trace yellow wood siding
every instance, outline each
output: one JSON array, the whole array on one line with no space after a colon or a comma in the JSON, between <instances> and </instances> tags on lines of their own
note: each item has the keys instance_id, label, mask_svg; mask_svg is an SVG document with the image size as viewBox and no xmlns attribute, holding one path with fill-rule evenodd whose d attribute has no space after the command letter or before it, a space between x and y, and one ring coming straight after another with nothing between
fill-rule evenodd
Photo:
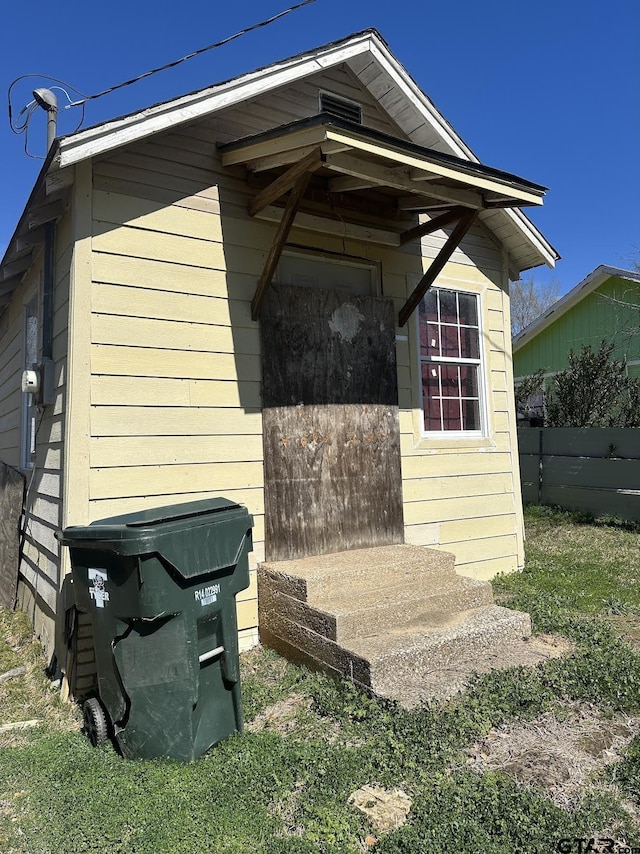
<instances>
[{"instance_id":1,"label":"yellow wood siding","mask_svg":"<svg viewBox=\"0 0 640 854\"><path fill-rule=\"evenodd\" d=\"M220 495L244 503L255 518L253 568L264 552L260 339L258 324L251 320L250 302L277 225L249 218L246 209L250 194L241 169L222 169L214 144L314 113L321 76L293 92L272 93L250 109L245 105L98 159L93 165L90 319L90 428L87 439L90 470L87 482L88 518L94 519L170 503ZM470 231L439 279L443 286L464 288L482 296L489 432L484 440L432 440L420 436L416 330L413 321L399 331L397 351L406 540L453 550L460 571L483 577L518 566L518 514L514 495L510 363L503 351L508 334L503 289L507 266L500 248L481 225ZM396 249L293 227L290 243L367 258L381 265L383 294L392 297L399 312L414 282L442 247L448 233L438 232L413 245ZM255 578L239 599L238 609L241 643L250 644L256 637ZM340 70L322 88L358 99L353 76ZM392 122L370 103L365 110L369 122L387 132L398 133Z\"/></svg>"},{"instance_id":2,"label":"yellow wood siding","mask_svg":"<svg viewBox=\"0 0 640 854\"><path fill-rule=\"evenodd\" d=\"M264 550L259 328L251 319L250 302L263 256L258 246L265 246L272 226L257 223L243 236L242 222L220 216L219 187L226 182L235 192L238 202L225 208L243 217L248 196L243 183L221 175L210 153L188 152L177 134L94 166L91 355L90 511L92 519L182 501L221 496L244 503L254 517L255 550L251 557L251 587L237 598L241 646L256 641L257 611L255 567Z\"/></svg>"},{"instance_id":3,"label":"yellow wood siding","mask_svg":"<svg viewBox=\"0 0 640 854\"><path fill-rule=\"evenodd\" d=\"M514 441L511 418L513 399L510 358L504 351L509 321L505 313L506 296L499 283L506 278L506 268L497 263L503 261L493 243L488 241L486 251L495 253L488 268L476 267L472 275L467 265L450 262L436 284L468 290L481 295L488 424L487 436L480 440L420 436L419 384L415 322L407 325L409 344L398 348L400 361L408 357L413 377L410 388L400 396L406 538L412 543L437 546L455 553L458 571L480 578L490 578L498 571L512 571L522 565L522 522L518 479L514 475ZM461 252L469 258L472 253L462 242Z\"/></svg>"},{"instance_id":4,"label":"yellow wood siding","mask_svg":"<svg viewBox=\"0 0 640 854\"><path fill-rule=\"evenodd\" d=\"M218 138L225 141L265 130L317 114L319 110L319 91L323 90L358 103L362 106L362 121L365 126L393 135L402 137L403 133L388 114L346 66L341 66L311 76L290 86L283 87L268 94L250 99L239 106L226 111L224 127L220 129L214 118L210 124L215 127Z\"/></svg>"},{"instance_id":5,"label":"yellow wood siding","mask_svg":"<svg viewBox=\"0 0 640 854\"><path fill-rule=\"evenodd\" d=\"M60 579L60 548L54 535L61 525L62 490L61 483L63 463L67 348L69 269L72 250L71 216L67 213L57 225L55 233L53 323L53 350L55 397L54 403L38 411L36 423L36 451L33 470L25 471L27 487L24 538L17 601L32 615L36 632L49 655L53 653L55 634L55 617ZM17 468L21 465L22 402L21 377L23 366L23 333L25 304L37 293L39 300L38 359L41 354L43 254L40 248L32 265L0 321L0 401L0 459Z\"/></svg>"}]
</instances>

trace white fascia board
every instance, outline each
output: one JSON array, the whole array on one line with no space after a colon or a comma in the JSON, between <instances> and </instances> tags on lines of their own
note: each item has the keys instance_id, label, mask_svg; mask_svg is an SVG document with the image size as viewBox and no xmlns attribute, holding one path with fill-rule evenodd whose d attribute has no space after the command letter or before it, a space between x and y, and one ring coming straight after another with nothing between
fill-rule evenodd
<instances>
[{"instance_id":1,"label":"white fascia board","mask_svg":"<svg viewBox=\"0 0 640 854\"><path fill-rule=\"evenodd\" d=\"M608 279L614 277L625 279L632 282L640 283L640 275L629 271L604 265L601 265L589 274L513 339L512 348L513 352L520 349L541 332L599 287Z\"/></svg>"},{"instance_id":2,"label":"white fascia board","mask_svg":"<svg viewBox=\"0 0 640 854\"><path fill-rule=\"evenodd\" d=\"M103 124L60 140L60 151L58 162L60 168L144 138L172 127L200 118L258 95L308 76L345 61L368 50L370 46L371 34L366 34L343 46L330 48L314 55L309 54L289 61L278 63L231 80L225 83L154 106L137 113Z\"/></svg>"}]
</instances>

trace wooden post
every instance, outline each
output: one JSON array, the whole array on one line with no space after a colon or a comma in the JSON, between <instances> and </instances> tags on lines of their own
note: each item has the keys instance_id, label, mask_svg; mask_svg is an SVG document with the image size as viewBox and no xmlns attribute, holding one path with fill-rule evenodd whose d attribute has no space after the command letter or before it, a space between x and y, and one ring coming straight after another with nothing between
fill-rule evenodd
<instances>
[{"instance_id":1,"label":"wooden post","mask_svg":"<svg viewBox=\"0 0 640 854\"><path fill-rule=\"evenodd\" d=\"M289 197L273 243L257 286L252 303L252 319L256 321L259 317L261 303L270 284L281 255L298 208L304 194L312 172L306 171L298 179Z\"/></svg>"},{"instance_id":2,"label":"wooden post","mask_svg":"<svg viewBox=\"0 0 640 854\"><path fill-rule=\"evenodd\" d=\"M408 299L399 314L399 323L400 327L404 326L408 319L446 264L466 233L473 223L478 215L479 211L472 210L461 217L456 227L442 248L438 255L432 262L429 268Z\"/></svg>"},{"instance_id":3,"label":"wooden post","mask_svg":"<svg viewBox=\"0 0 640 854\"><path fill-rule=\"evenodd\" d=\"M296 163L255 196L249 205L249 213L252 217L293 188L302 174L316 172L323 164L323 157L320 147L316 149Z\"/></svg>"},{"instance_id":4,"label":"wooden post","mask_svg":"<svg viewBox=\"0 0 640 854\"><path fill-rule=\"evenodd\" d=\"M413 240L434 232L435 231L454 221L459 220L464 213L466 209L460 206L456 206L450 211L445 212L437 217L408 230L400 234L400 244L403 245Z\"/></svg>"}]
</instances>

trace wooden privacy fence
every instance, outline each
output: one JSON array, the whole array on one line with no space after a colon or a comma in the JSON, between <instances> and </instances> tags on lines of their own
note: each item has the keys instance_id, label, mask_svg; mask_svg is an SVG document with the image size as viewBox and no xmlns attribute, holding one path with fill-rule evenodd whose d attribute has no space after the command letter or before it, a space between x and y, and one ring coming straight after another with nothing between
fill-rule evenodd
<instances>
[{"instance_id":1,"label":"wooden privacy fence","mask_svg":"<svg viewBox=\"0 0 640 854\"><path fill-rule=\"evenodd\" d=\"M596 517L608 515L627 521L640 521L640 428L519 428L518 432L519 452L523 502L538 504L551 504L588 513Z\"/></svg>"}]
</instances>

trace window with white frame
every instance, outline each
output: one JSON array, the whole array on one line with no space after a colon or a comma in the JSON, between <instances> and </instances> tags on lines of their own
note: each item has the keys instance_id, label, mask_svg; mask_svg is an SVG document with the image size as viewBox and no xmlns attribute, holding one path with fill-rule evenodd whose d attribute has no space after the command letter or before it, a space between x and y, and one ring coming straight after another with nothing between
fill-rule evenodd
<instances>
[{"instance_id":1,"label":"window with white frame","mask_svg":"<svg viewBox=\"0 0 640 854\"><path fill-rule=\"evenodd\" d=\"M23 469L32 469L34 465L35 454L36 424L36 408L33 395L23 393L22 398L21 464ZM37 362L38 354L38 299L37 294L25 305L23 335L23 369L28 370Z\"/></svg>"},{"instance_id":2,"label":"window with white frame","mask_svg":"<svg viewBox=\"0 0 640 854\"><path fill-rule=\"evenodd\" d=\"M418 316L423 420L424 433L468 434L483 435L482 376L479 295L444 288L432 287L421 301Z\"/></svg>"}]
</instances>

